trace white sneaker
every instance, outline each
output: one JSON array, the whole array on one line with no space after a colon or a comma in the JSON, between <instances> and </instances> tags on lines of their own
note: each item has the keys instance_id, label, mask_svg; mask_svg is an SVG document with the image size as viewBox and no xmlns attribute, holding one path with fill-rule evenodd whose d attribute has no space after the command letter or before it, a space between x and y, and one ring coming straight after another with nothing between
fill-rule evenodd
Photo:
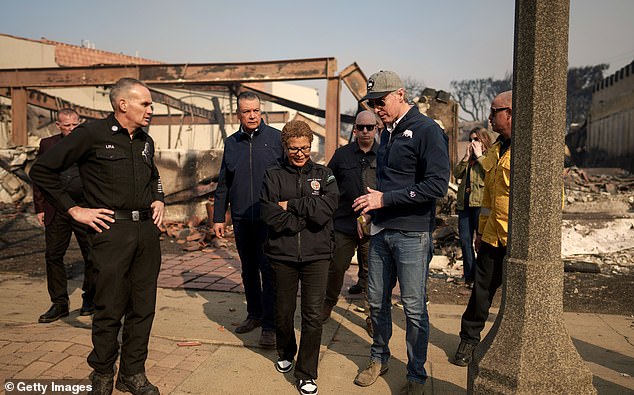
<instances>
[{"instance_id":1,"label":"white sneaker","mask_svg":"<svg viewBox=\"0 0 634 395\"><path fill-rule=\"evenodd\" d=\"M289 372L292 368L293 364L293 361L286 360L279 358L275 365L277 371L281 373L285 373Z\"/></svg>"},{"instance_id":2,"label":"white sneaker","mask_svg":"<svg viewBox=\"0 0 634 395\"><path fill-rule=\"evenodd\" d=\"M304 379L300 379L297 384L298 389L301 395L317 395L318 393L318 389L316 384L314 380L313 379L309 379L305 380Z\"/></svg>"}]
</instances>

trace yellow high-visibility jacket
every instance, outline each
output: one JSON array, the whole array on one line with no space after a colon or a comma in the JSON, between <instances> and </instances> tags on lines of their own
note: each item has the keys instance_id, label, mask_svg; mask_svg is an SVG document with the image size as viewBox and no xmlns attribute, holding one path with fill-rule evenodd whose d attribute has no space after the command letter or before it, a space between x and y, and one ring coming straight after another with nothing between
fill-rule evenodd
<instances>
[{"instance_id":1,"label":"yellow high-visibility jacket","mask_svg":"<svg viewBox=\"0 0 634 395\"><path fill-rule=\"evenodd\" d=\"M511 148L509 147L500 158L501 142L497 142L486 152L485 157L482 161L482 165L486 173L484 191L481 210L479 220L478 233L482 235L482 241L496 247L507 246L509 205L511 166Z\"/></svg>"}]
</instances>

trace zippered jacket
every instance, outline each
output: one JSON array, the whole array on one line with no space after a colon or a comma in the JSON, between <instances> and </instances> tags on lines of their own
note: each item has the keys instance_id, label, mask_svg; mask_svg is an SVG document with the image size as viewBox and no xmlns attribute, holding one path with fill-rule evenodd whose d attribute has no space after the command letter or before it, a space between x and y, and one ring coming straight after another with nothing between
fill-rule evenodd
<instances>
[{"instance_id":1,"label":"zippered jacket","mask_svg":"<svg viewBox=\"0 0 634 395\"><path fill-rule=\"evenodd\" d=\"M441 198L447 193L450 169L448 150L448 137L434 120L421 114L415 105L403 117L391 134L386 129L382 132L380 145L377 157L377 186L379 191L383 192L383 207L373 211L373 224L385 229L426 232L433 231L435 224L435 200Z\"/></svg>"},{"instance_id":2,"label":"zippered jacket","mask_svg":"<svg viewBox=\"0 0 634 395\"><path fill-rule=\"evenodd\" d=\"M338 148L329 162L328 166L336 177L340 195L339 203L334 215L334 226L336 231L355 236L357 235L357 218L360 214L353 210L352 206L355 199L360 196L367 193L366 187L376 189L376 154L379 144L374 142L371 149L366 153L359 146L358 142L354 141L344 146Z\"/></svg>"},{"instance_id":3,"label":"zippered jacket","mask_svg":"<svg viewBox=\"0 0 634 395\"><path fill-rule=\"evenodd\" d=\"M487 243L495 247L507 245L510 186L511 166L511 150L510 146L500 157L501 147L501 142L496 142L487 152L482 164L486 172L484 193L479 220L478 233L482 235L482 241Z\"/></svg>"},{"instance_id":4,"label":"zippered jacket","mask_svg":"<svg viewBox=\"0 0 634 395\"><path fill-rule=\"evenodd\" d=\"M231 214L233 222L243 220L256 221L260 220L260 212L259 197L265 172L267 168L279 162L283 156L283 152L280 135L280 131L267 125L262 121L258 129L251 135L239 130L226 139L223 157L216 190L214 194L214 212L213 219L214 223L224 223L227 206L231 204Z\"/></svg>"},{"instance_id":5,"label":"zippered jacket","mask_svg":"<svg viewBox=\"0 0 634 395\"><path fill-rule=\"evenodd\" d=\"M464 210L465 206L465 197L466 187L470 188L468 205L471 207L480 207L483 199L485 170L482 166L482 162L485 156L481 155L478 159L477 158L469 168L469 160L466 161L462 160L455 166L454 173L454 178L461 180L458 189L456 210ZM467 169L469 169L469 173L470 185L466 185L467 173Z\"/></svg>"},{"instance_id":6,"label":"zippered jacket","mask_svg":"<svg viewBox=\"0 0 634 395\"><path fill-rule=\"evenodd\" d=\"M264 246L265 254L271 259L290 262L307 262L332 258L334 248L333 215L338 203L339 193L334 175L330 169L322 165L316 164L309 160L303 167L299 168L291 165L287 162L268 169L265 175L265 179L260 199L262 219L269 227L268 238ZM287 201L287 210L283 210L278 202Z\"/></svg>"}]
</instances>

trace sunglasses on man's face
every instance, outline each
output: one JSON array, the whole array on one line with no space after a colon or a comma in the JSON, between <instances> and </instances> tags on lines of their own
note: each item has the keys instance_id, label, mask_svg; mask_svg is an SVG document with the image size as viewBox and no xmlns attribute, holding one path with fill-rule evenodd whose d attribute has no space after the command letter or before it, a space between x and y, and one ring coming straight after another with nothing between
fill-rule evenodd
<instances>
[{"instance_id":1,"label":"sunglasses on man's face","mask_svg":"<svg viewBox=\"0 0 634 395\"><path fill-rule=\"evenodd\" d=\"M511 110L511 108L510 107L506 107L496 108L491 107L490 110L490 115L494 117L497 113L503 111L507 110Z\"/></svg>"},{"instance_id":2,"label":"sunglasses on man's face","mask_svg":"<svg viewBox=\"0 0 634 395\"><path fill-rule=\"evenodd\" d=\"M371 132L375 129L376 125L363 125L357 124L356 126L356 130L360 132L361 132L365 129L367 132Z\"/></svg>"},{"instance_id":3,"label":"sunglasses on man's face","mask_svg":"<svg viewBox=\"0 0 634 395\"><path fill-rule=\"evenodd\" d=\"M386 103L385 100L385 96L384 98L374 99L369 99L368 101L368 105L370 108L383 107L384 107Z\"/></svg>"}]
</instances>

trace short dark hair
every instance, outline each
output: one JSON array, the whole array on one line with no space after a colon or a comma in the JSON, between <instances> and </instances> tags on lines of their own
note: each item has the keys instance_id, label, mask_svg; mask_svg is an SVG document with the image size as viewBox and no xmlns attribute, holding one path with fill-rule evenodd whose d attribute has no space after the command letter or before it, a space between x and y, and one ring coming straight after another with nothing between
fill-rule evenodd
<instances>
[{"instance_id":1,"label":"short dark hair","mask_svg":"<svg viewBox=\"0 0 634 395\"><path fill-rule=\"evenodd\" d=\"M288 140L291 138L296 138L307 137L311 143L313 139L313 132L310 128L307 123L297 120L292 120L287 123L283 128L281 134L281 140L284 147L288 147Z\"/></svg>"},{"instance_id":2,"label":"short dark hair","mask_svg":"<svg viewBox=\"0 0 634 395\"><path fill-rule=\"evenodd\" d=\"M59 116L62 115L64 115L70 117L74 115L75 116L77 116L78 120L80 117L77 111L71 108L62 108L57 111L57 120L59 120Z\"/></svg>"},{"instance_id":3,"label":"short dark hair","mask_svg":"<svg viewBox=\"0 0 634 395\"><path fill-rule=\"evenodd\" d=\"M261 104L261 100L259 96L253 92L249 91L244 91L239 94L237 98L237 106L236 111L240 112L239 111L239 104L241 100L257 100Z\"/></svg>"},{"instance_id":4,"label":"short dark hair","mask_svg":"<svg viewBox=\"0 0 634 395\"><path fill-rule=\"evenodd\" d=\"M134 86L140 85L148 89L150 88L144 83L136 79L132 78L125 77L120 79L112 86L109 94L109 98L113 109L117 110L117 101L121 96L122 94L126 92Z\"/></svg>"}]
</instances>

